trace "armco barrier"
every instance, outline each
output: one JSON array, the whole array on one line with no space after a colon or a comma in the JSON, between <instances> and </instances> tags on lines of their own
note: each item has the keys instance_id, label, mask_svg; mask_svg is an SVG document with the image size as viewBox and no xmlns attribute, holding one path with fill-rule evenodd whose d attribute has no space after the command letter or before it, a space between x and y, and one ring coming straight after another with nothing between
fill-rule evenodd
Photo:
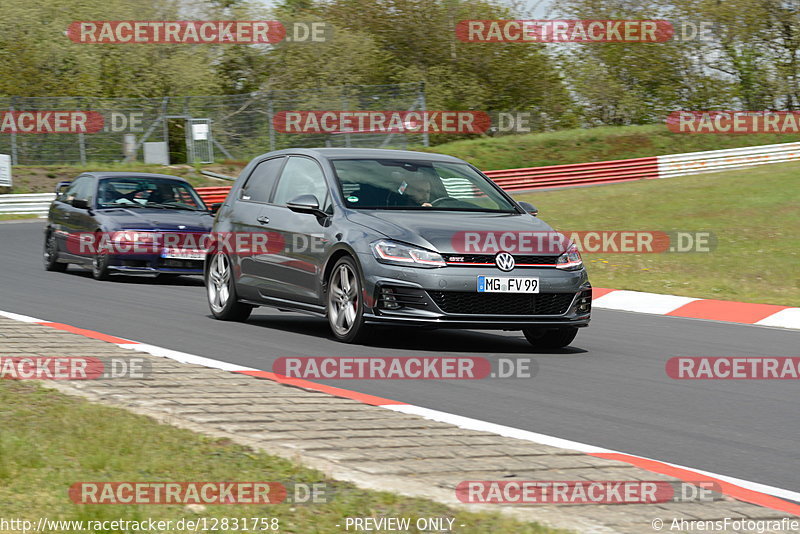
<instances>
[{"instance_id":1,"label":"armco barrier","mask_svg":"<svg viewBox=\"0 0 800 534\"><path fill-rule=\"evenodd\" d=\"M599 162L501 170L485 171L486 175L507 191L518 191L547 188L623 182L644 179L652 179L739 169L762 164L800 160L800 142L778 144L640 158ZM210 198L216 199L208 202L222 202L228 187L200 188L198 190L208 189Z\"/></svg>"},{"instance_id":2,"label":"armco barrier","mask_svg":"<svg viewBox=\"0 0 800 534\"><path fill-rule=\"evenodd\" d=\"M230 189L230 186L224 186L220 187L198 187L196 190L206 205L210 207L213 203L219 203L224 201Z\"/></svg>"},{"instance_id":3,"label":"armco barrier","mask_svg":"<svg viewBox=\"0 0 800 534\"><path fill-rule=\"evenodd\" d=\"M645 179L651 179L740 169L763 164L800 160L800 142L788 143L631 159L588 163L488 171L484 173L506 190L513 191L621 182ZM0 213L45 214L54 195L50 193L25 195L0 195ZM198 193L207 205L224 201L231 187L197 187Z\"/></svg>"},{"instance_id":4,"label":"armco barrier","mask_svg":"<svg viewBox=\"0 0 800 534\"><path fill-rule=\"evenodd\" d=\"M6 194L0 195L0 214L35 214L42 215L46 214L52 201L55 197L55 193L43 193L39 194Z\"/></svg>"},{"instance_id":5,"label":"armco barrier","mask_svg":"<svg viewBox=\"0 0 800 534\"><path fill-rule=\"evenodd\" d=\"M541 167L488 171L484 172L501 187L509 191L562 186L618 182L651 178L658 178L658 157L647 157L634 159Z\"/></svg>"},{"instance_id":6,"label":"armco barrier","mask_svg":"<svg viewBox=\"0 0 800 534\"><path fill-rule=\"evenodd\" d=\"M737 169L764 164L791 161L800 159L800 142L788 143L690 153L662 156L658 156L659 170L659 177L669 177Z\"/></svg>"}]
</instances>

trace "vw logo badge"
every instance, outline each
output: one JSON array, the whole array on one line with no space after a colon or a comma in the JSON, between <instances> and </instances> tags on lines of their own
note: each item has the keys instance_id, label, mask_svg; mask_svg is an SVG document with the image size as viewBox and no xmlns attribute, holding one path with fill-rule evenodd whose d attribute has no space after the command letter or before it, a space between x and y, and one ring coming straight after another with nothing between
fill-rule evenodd
<instances>
[{"instance_id":1,"label":"vw logo badge","mask_svg":"<svg viewBox=\"0 0 800 534\"><path fill-rule=\"evenodd\" d=\"M507 272L513 270L515 266L515 262L514 257L510 254L506 252L501 252L496 255L495 259L495 263L498 268L502 271Z\"/></svg>"}]
</instances>

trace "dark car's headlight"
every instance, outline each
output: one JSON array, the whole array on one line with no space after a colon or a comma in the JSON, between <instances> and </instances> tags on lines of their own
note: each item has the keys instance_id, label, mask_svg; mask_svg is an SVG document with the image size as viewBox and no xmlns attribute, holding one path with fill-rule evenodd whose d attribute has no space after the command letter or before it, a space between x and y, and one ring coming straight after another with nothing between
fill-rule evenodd
<instances>
[{"instance_id":1,"label":"dark car's headlight","mask_svg":"<svg viewBox=\"0 0 800 534\"><path fill-rule=\"evenodd\" d=\"M558 257L556 264L556 268L566 270L579 270L583 265L581 256L577 246L574 242L570 244L566 251Z\"/></svg>"},{"instance_id":2,"label":"dark car's headlight","mask_svg":"<svg viewBox=\"0 0 800 534\"><path fill-rule=\"evenodd\" d=\"M447 266L444 260L439 253L393 241L387 240L381 240L372 244L371 247L374 255L379 262L395 265L426 268L434 268Z\"/></svg>"},{"instance_id":3,"label":"dark car's headlight","mask_svg":"<svg viewBox=\"0 0 800 534\"><path fill-rule=\"evenodd\" d=\"M154 245L158 244L160 237L159 233L147 231L125 230L112 232L111 239L115 242L121 242Z\"/></svg>"}]
</instances>

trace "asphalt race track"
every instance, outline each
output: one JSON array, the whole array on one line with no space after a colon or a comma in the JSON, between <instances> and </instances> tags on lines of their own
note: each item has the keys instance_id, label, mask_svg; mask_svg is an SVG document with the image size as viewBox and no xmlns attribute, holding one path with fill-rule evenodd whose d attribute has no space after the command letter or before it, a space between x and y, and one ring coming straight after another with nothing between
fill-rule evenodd
<instances>
[{"instance_id":1,"label":"asphalt race track","mask_svg":"<svg viewBox=\"0 0 800 534\"><path fill-rule=\"evenodd\" d=\"M164 283L149 277L114 277L108 282L96 282L88 271L72 266L67 273L45 272L41 258L43 221L0 224L2 289L0 293L0 309L269 371L275 359L282 356L417 356L439 354L496 358L534 357L539 373L532 379L336 381L328 384L434 409L788 489L800 492L800 424L797 381L677 381L666 376L664 364L672 356L798 356L800 331L603 310L594 310L592 326L581 331L571 348L553 352L536 352L517 332L473 332L382 329L370 345L352 346L333 342L324 319L260 308L245 325L210 319L201 280L190 276Z\"/></svg>"}]
</instances>

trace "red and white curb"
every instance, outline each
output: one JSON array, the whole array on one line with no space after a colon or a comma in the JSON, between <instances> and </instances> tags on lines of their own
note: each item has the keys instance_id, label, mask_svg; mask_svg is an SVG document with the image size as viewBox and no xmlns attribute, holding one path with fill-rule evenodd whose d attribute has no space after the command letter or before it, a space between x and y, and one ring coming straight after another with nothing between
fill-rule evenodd
<instances>
[{"instance_id":1,"label":"red and white curb","mask_svg":"<svg viewBox=\"0 0 800 534\"><path fill-rule=\"evenodd\" d=\"M43 325L111 343L120 347L171 359L183 363L199 365L271 380L284 384L352 400L406 414L416 415L429 420L451 424L465 429L488 432L503 436L564 449L575 450L593 456L627 463L648 471L673 477L687 482L712 481L718 483L722 493L736 499L764 507L800 516L800 492L793 491L629 454L556 437L439 411L353 391L277 374L109 335L60 323L56 323L0 310L0 316L23 322Z\"/></svg>"},{"instance_id":2,"label":"red and white curb","mask_svg":"<svg viewBox=\"0 0 800 534\"><path fill-rule=\"evenodd\" d=\"M711 320L735 323L796 329L800 329L800 308L776 305L706 299L633 291L601 288L593 287L593 308L627 311L688 318Z\"/></svg>"}]
</instances>

